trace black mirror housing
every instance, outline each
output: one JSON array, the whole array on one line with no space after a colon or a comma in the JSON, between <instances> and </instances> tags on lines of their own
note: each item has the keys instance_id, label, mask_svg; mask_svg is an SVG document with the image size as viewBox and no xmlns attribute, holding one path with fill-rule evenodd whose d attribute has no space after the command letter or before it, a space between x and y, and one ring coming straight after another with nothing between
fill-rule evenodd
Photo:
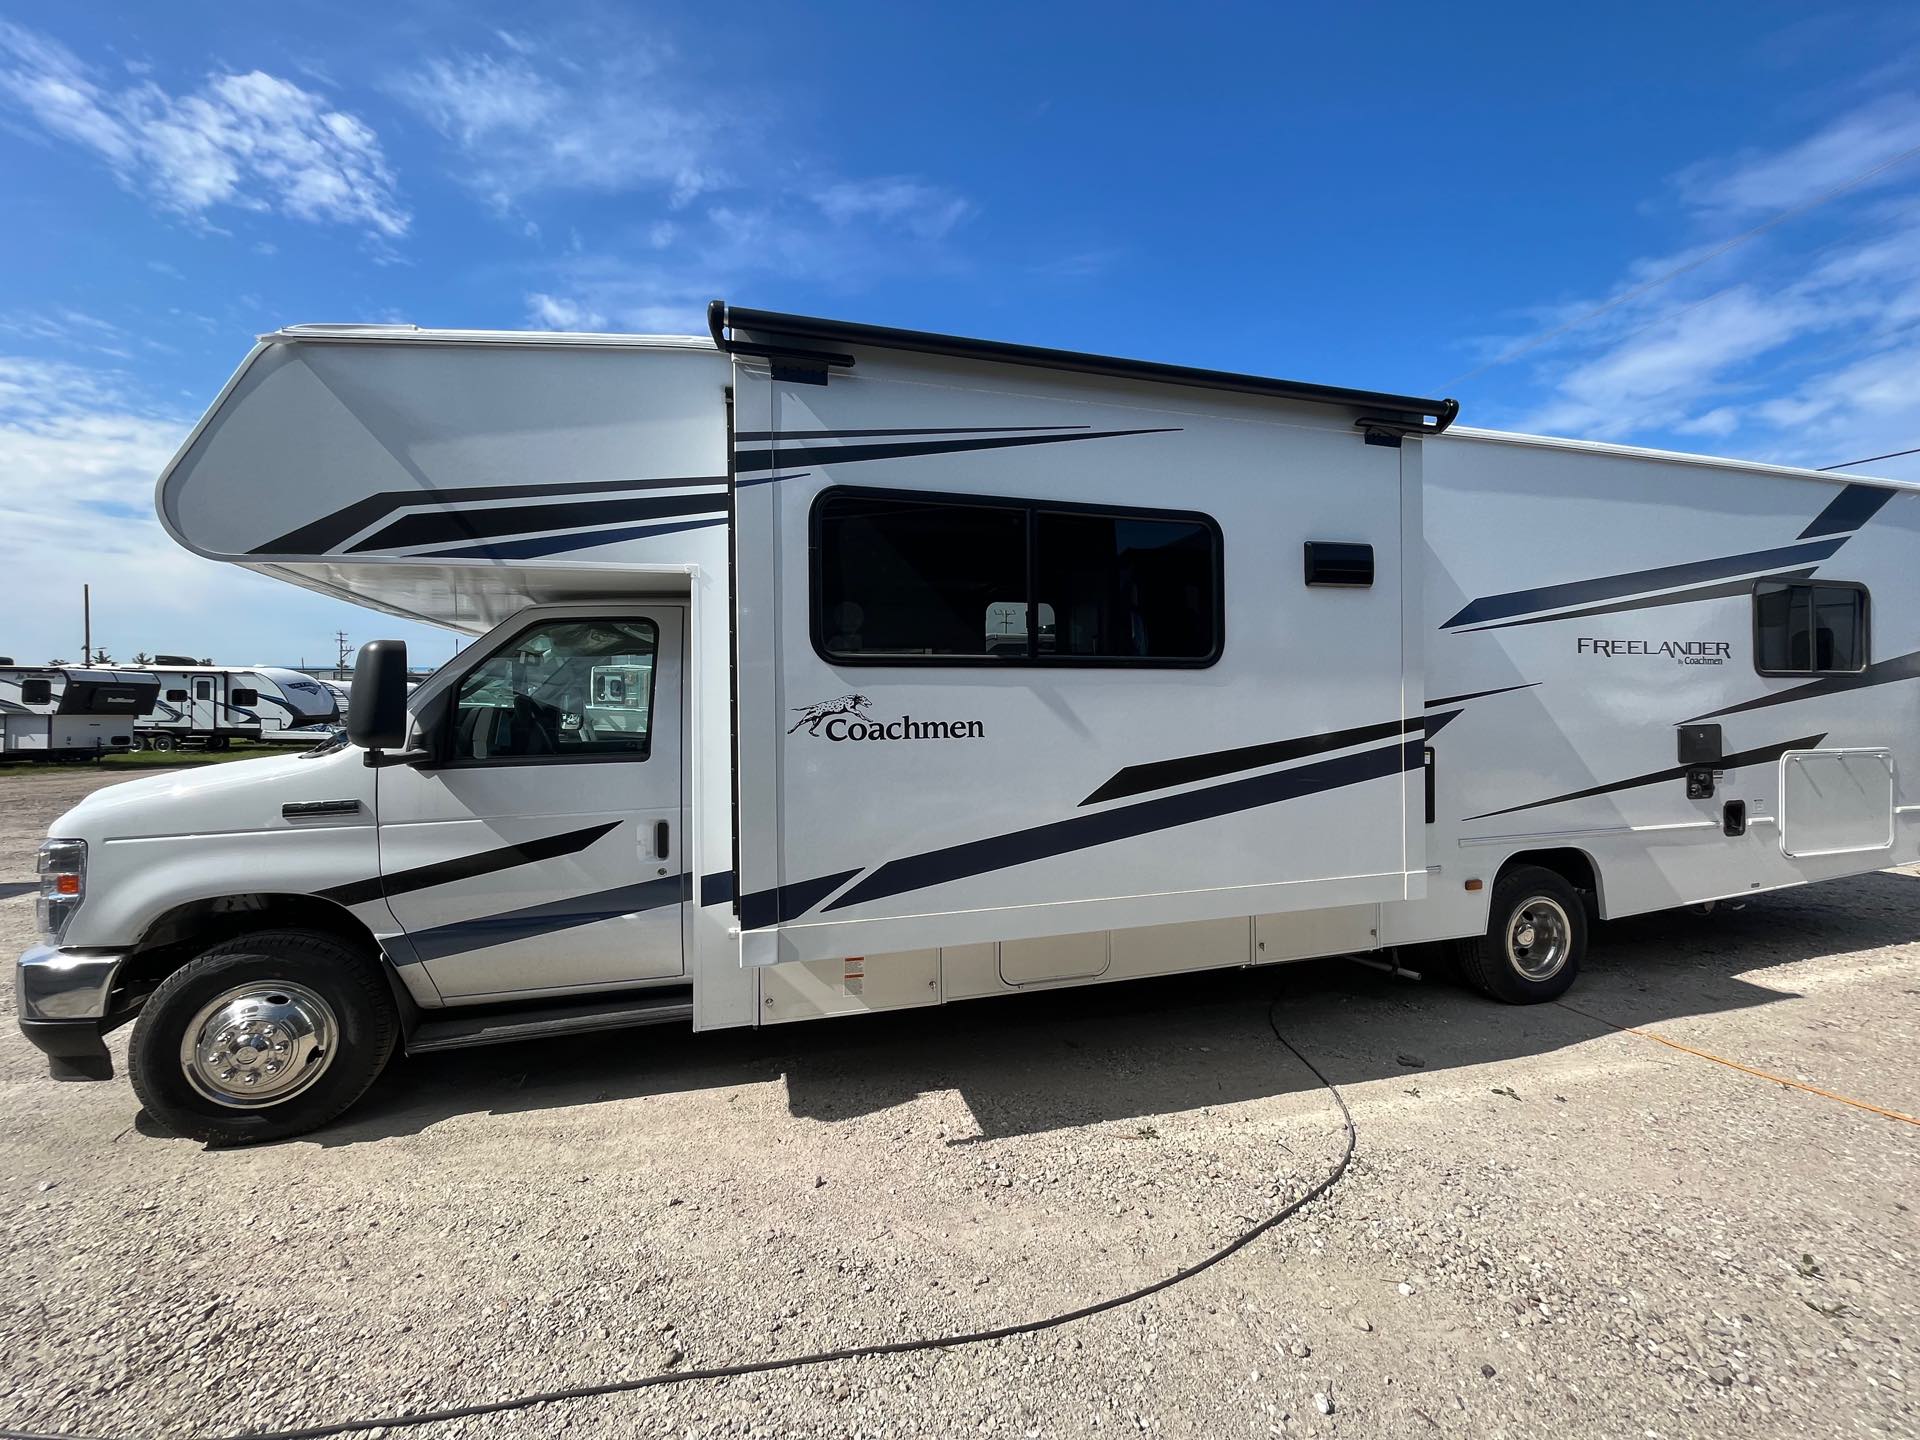
<instances>
[{"instance_id":1,"label":"black mirror housing","mask_svg":"<svg viewBox=\"0 0 1920 1440\"><path fill-rule=\"evenodd\" d=\"M397 750L404 745L407 734L407 652L404 640L378 640L365 643L358 652L350 695L347 723L348 737L353 744L366 750Z\"/></svg>"}]
</instances>

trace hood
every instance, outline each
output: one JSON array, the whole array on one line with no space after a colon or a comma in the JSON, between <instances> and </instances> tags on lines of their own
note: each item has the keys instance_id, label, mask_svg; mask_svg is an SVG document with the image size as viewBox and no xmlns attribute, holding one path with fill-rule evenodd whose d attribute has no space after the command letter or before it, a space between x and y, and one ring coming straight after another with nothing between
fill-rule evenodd
<instances>
[{"instance_id":1,"label":"hood","mask_svg":"<svg viewBox=\"0 0 1920 1440\"><path fill-rule=\"evenodd\" d=\"M359 800L364 823L372 823L376 771L366 766L360 749L344 747L331 752L226 762L140 778L95 791L59 818L48 830L51 836L101 842L111 839L287 829L290 824L281 807L303 801Z\"/></svg>"}]
</instances>

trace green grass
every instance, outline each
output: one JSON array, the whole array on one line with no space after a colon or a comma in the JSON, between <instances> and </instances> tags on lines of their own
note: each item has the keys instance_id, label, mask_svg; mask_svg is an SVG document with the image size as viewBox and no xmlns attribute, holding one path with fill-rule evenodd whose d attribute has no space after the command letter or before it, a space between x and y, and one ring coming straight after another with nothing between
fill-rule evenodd
<instances>
[{"instance_id":1,"label":"green grass","mask_svg":"<svg viewBox=\"0 0 1920 1440\"><path fill-rule=\"evenodd\" d=\"M128 771L204 766L272 755L297 754L302 747L290 745L236 745L229 750L217 752L178 749L170 751L131 751L103 756L99 760L63 763L7 762L0 766L0 770L11 776L71 774L83 770Z\"/></svg>"}]
</instances>

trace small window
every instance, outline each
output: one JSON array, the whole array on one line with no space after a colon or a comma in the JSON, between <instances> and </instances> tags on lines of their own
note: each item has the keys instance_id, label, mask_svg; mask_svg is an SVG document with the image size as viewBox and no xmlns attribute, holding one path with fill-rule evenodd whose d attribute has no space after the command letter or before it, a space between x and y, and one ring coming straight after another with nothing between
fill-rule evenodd
<instances>
[{"instance_id":1,"label":"small window","mask_svg":"<svg viewBox=\"0 0 1920 1440\"><path fill-rule=\"evenodd\" d=\"M814 509L814 640L821 657L837 663L1207 665L1220 654L1221 576L1219 531L1205 516L954 497L917 497L840 489L823 494Z\"/></svg>"},{"instance_id":2,"label":"small window","mask_svg":"<svg viewBox=\"0 0 1920 1440\"><path fill-rule=\"evenodd\" d=\"M31 705L49 703L53 700L51 680L43 678L25 679L21 682L21 696L23 703Z\"/></svg>"},{"instance_id":3,"label":"small window","mask_svg":"<svg viewBox=\"0 0 1920 1440\"><path fill-rule=\"evenodd\" d=\"M194 681L195 699L208 700L212 698L212 681L204 679Z\"/></svg>"},{"instance_id":4,"label":"small window","mask_svg":"<svg viewBox=\"0 0 1920 1440\"><path fill-rule=\"evenodd\" d=\"M1851 582L1803 582L1761 581L1755 585L1755 670L1764 675L1789 675L1860 672L1868 665L1868 592L1864 586Z\"/></svg>"},{"instance_id":5,"label":"small window","mask_svg":"<svg viewBox=\"0 0 1920 1440\"><path fill-rule=\"evenodd\" d=\"M658 646L658 627L650 620L635 618L598 621L552 621L532 628L483 661L461 681L453 721L451 760L473 762L590 758L646 759L650 752L654 667Z\"/></svg>"},{"instance_id":6,"label":"small window","mask_svg":"<svg viewBox=\"0 0 1920 1440\"><path fill-rule=\"evenodd\" d=\"M189 698L186 690L182 688L175 688L165 691L165 699L170 702L186 702Z\"/></svg>"},{"instance_id":7,"label":"small window","mask_svg":"<svg viewBox=\"0 0 1920 1440\"><path fill-rule=\"evenodd\" d=\"M260 701L259 693L256 689L246 688L236 688L231 693L231 704L238 708L251 708L259 705Z\"/></svg>"}]
</instances>

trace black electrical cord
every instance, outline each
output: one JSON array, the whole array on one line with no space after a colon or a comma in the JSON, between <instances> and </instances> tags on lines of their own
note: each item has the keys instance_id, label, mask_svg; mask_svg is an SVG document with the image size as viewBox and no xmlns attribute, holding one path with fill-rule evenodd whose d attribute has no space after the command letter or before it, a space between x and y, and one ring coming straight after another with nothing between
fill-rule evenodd
<instances>
[{"instance_id":1,"label":"black electrical cord","mask_svg":"<svg viewBox=\"0 0 1920 1440\"><path fill-rule=\"evenodd\" d=\"M971 1345L1041 1332L1134 1303L1179 1284L1219 1264L1332 1189L1344 1175L1356 1151L1357 1129L1340 1089L1282 1034L1275 1019L1277 998L1268 1005L1267 1020L1276 1040L1310 1071L1332 1097L1341 1114L1345 1141L1343 1154L1327 1175L1298 1197L1193 1264L1132 1290L1054 1315L980 1331L861 1345L812 1354L663 1373L541 1392L448 1408L375 1418L362 1418L279 1431L249 1431L219 1440L315 1440L378 1428L414 1427L530 1408L535 1406L681 1384L759 1374L862 1358ZM0 1440L110 1440L106 1437L0 1429Z\"/></svg>"}]
</instances>

